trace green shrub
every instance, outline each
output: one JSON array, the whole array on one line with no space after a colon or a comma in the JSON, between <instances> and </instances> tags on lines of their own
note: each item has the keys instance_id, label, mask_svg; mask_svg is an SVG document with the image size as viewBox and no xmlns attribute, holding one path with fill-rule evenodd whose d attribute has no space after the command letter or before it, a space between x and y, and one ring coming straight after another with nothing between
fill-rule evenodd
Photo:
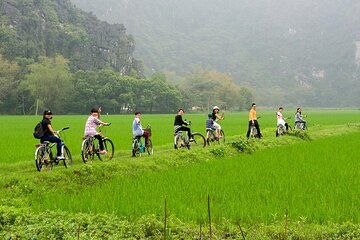
<instances>
[{"instance_id":1,"label":"green shrub","mask_svg":"<svg viewBox=\"0 0 360 240\"><path fill-rule=\"evenodd\" d=\"M237 150L237 151L251 154L250 153L254 152L255 149L253 145L248 141L240 137L239 139L231 143L231 146Z\"/></svg>"},{"instance_id":2,"label":"green shrub","mask_svg":"<svg viewBox=\"0 0 360 240\"><path fill-rule=\"evenodd\" d=\"M225 155L225 148L221 146L222 147L213 148L209 150L211 154L212 153L215 157L224 157Z\"/></svg>"},{"instance_id":3,"label":"green shrub","mask_svg":"<svg viewBox=\"0 0 360 240\"><path fill-rule=\"evenodd\" d=\"M308 132L303 130L294 130L293 132L289 132L288 134L302 139L308 141L310 141L311 140L310 136Z\"/></svg>"}]
</instances>

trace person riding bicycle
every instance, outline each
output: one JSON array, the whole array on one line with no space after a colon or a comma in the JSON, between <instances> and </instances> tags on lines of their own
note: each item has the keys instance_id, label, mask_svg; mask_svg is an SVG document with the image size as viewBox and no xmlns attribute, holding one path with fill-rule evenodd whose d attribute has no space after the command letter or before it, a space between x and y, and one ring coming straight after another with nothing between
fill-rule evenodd
<instances>
[{"instance_id":1,"label":"person riding bicycle","mask_svg":"<svg viewBox=\"0 0 360 240\"><path fill-rule=\"evenodd\" d=\"M98 140L100 149L99 153L102 154L106 154L107 152L104 148L103 139L102 141L102 136L96 131L96 127L99 125L109 125L109 123L104 122L99 119L99 110L96 108L92 108L90 112L90 115L87 120L85 126L84 136L85 138L91 136L92 136Z\"/></svg>"},{"instance_id":2,"label":"person riding bicycle","mask_svg":"<svg viewBox=\"0 0 360 240\"><path fill-rule=\"evenodd\" d=\"M191 132L190 128L186 127L186 126L190 124L189 122L183 121L182 117L185 113L184 108L183 110L182 108L178 110L178 114L175 116L174 125L174 131L175 135L178 131L186 131L188 136L189 141L193 141L192 137L191 136Z\"/></svg>"},{"instance_id":3,"label":"person riding bicycle","mask_svg":"<svg viewBox=\"0 0 360 240\"><path fill-rule=\"evenodd\" d=\"M144 137L145 139L145 146L147 147L149 144L149 136L150 134L148 130L144 130L142 127L140 120L141 116L141 112L135 112L135 119L134 117L132 128L133 138L140 137Z\"/></svg>"},{"instance_id":4,"label":"person riding bicycle","mask_svg":"<svg viewBox=\"0 0 360 240\"><path fill-rule=\"evenodd\" d=\"M41 122L42 127L44 134L42 138L41 136L40 142L42 143L45 141L47 141L51 143L56 143L57 145L57 154L56 161L60 160L64 160L65 158L62 151L62 147L63 145L61 139L57 136L55 131L53 129L51 123L52 116L52 112L49 110L45 110L43 114L43 119Z\"/></svg>"},{"instance_id":5,"label":"person riding bicycle","mask_svg":"<svg viewBox=\"0 0 360 240\"><path fill-rule=\"evenodd\" d=\"M219 125L217 122L217 120L223 120L224 118L224 113L223 111L221 115L219 115L219 108L218 106L214 106L213 108L212 117L213 120L215 122L213 123L216 129L216 137L219 138L219 135L221 137L220 133L221 129L220 123Z\"/></svg>"},{"instance_id":6,"label":"person riding bicycle","mask_svg":"<svg viewBox=\"0 0 360 240\"><path fill-rule=\"evenodd\" d=\"M298 107L295 114L295 125L296 127L297 123L302 123L303 125L303 129L306 129L306 122L303 118L303 116L301 112L301 108L299 107Z\"/></svg>"},{"instance_id":7,"label":"person riding bicycle","mask_svg":"<svg viewBox=\"0 0 360 240\"><path fill-rule=\"evenodd\" d=\"M282 111L283 111L283 107L279 107L278 111L276 112L277 122L277 126L282 125L284 128L285 126L285 132L288 131L289 126L288 125L283 118Z\"/></svg>"},{"instance_id":8,"label":"person riding bicycle","mask_svg":"<svg viewBox=\"0 0 360 240\"><path fill-rule=\"evenodd\" d=\"M256 104L254 103L252 103L252 106L250 111L249 112L249 122L247 134L247 138L249 138L251 130L251 126L254 125L257 131L259 139L260 138L262 138L262 134L261 134L259 125L257 120L256 111Z\"/></svg>"}]
</instances>

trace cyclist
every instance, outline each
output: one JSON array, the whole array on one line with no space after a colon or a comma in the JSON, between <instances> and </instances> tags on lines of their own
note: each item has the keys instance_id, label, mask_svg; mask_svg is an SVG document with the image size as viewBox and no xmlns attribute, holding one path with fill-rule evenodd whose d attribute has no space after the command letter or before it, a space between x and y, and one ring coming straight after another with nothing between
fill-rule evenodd
<instances>
[{"instance_id":1,"label":"cyclist","mask_svg":"<svg viewBox=\"0 0 360 240\"><path fill-rule=\"evenodd\" d=\"M187 133L189 141L193 141L192 136L191 138L191 133L190 128L189 128L183 125L188 125L191 123L184 121L183 121L182 117L185 113L184 108L183 110L182 108L178 110L178 114L175 116L174 125L174 131L175 135L178 131L187 131Z\"/></svg>"},{"instance_id":2,"label":"cyclist","mask_svg":"<svg viewBox=\"0 0 360 240\"><path fill-rule=\"evenodd\" d=\"M285 131L288 131L288 125L283 118L282 111L283 111L283 107L279 107L278 111L276 112L277 120L277 126L281 125L285 127Z\"/></svg>"},{"instance_id":3,"label":"cyclist","mask_svg":"<svg viewBox=\"0 0 360 240\"><path fill-rule=\"evenodd\" d=\"M295 114L295 126L298 123L303 123L303 129L306 129L306 122L303 118L303 116L301 112L301 109L302 108L298 107Z\"/></svg>"},{"instance_id":4,"label":"cyclist","mask_svg":"<svg viewBox=\"0 0 360 240\"><path fill-rule=\"evenodd\" d=\"M64 160L65 158L62 152L62 147L63 145L61 140L56 134L52 127L51 122L52 116L52 112L49 110L45 110L43 114L43 119L41 123L44 134L40 141L42 144L45 140L46 141L57 144L57 153L56 162L58 162L58 160Z\"/></svg>"},{"instance_id":5,"label":"cyclist","mask_svg":"<svg viewBox=\"0 0 360 240\"><path fill-rule=\"evenodd\" d=\"M213 123L216 129L216 137L219 138L220 134L221 127L220 124L217 123L217 120L223 120L224 118L224 112L222 112L222 115L219 115L219 108L218 106L214 106L213 108L212 117L213 120L215 122Z\"/></svg>"},{"instance_id":6,"label":"cyclist","mask_svg":"<svg viewBox=\"0 0 360 240\"><path fill-rule=\"evenodd\" d=\"M252 103L252 106L250 111L249 112L249 122L247 134L247 138L249 138L251 129L252 124L253 126L254 124L257 130L258 136L260 138L262 138L262 134L261 134L259 125L257 120L256 111L256 104L254 103Z\"/></svg>"},{"instance_id":7,"label":"cyclist","mask_svg":"<svg viewBox=\"0 0 360 240\"><path fill-rule=\"evenodd\" d=\"M133 121L132 130L133 134L133 138L139 137L143 136L145 139L145 146L147 147L149 144L149 136L150 134L148 130L144 130L142 127L140 120L141 116L141 112L135 112L135 117Z\"/></svg>"},{"instance_id":8,"label":"cyclist","mask_svg":"<svg viewBox=\"0 0 360 240\"><path fill-rule=\"evenodd\" d=\"M102 136L96 131L96 127L99 125L109 125L109 123L104 122L99 119L99 110L96 108L92 108L90 112L90 115L87 120L85 126L84 136L85 138L91 136L92 136L98 140L99 142L100 151L98 152L101 154L106 154L107 152L104 148L103 139L102 141Z\"/></svg>"}]
</instances>

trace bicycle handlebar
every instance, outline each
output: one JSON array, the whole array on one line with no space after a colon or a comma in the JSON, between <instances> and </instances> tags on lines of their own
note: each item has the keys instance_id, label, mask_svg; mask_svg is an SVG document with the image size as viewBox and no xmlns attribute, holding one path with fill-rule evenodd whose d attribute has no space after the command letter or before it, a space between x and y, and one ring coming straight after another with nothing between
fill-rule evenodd
<instances>
[{"instance_id":1,"label":"bicycle handlebar","mask_svg":"<svg viewBox=\"0 0 360 240\"><path fill-rule=\"evenodd\" d=\"M57 135L63 131L67 130L71 127L65 127L59 130L54 131L56 134Z\"/></svg>"},{"instance_id":2,"label":"bicycle handlebar","mask_svg":"<svg viewBox=\"0 0 360 240\"><path fill-rule=\"evenodd\" d=\"M71 127L65 127L61 129L56 131L57 133L58 131L58 133L69 129Z\"/></svg>"}]
</instances>

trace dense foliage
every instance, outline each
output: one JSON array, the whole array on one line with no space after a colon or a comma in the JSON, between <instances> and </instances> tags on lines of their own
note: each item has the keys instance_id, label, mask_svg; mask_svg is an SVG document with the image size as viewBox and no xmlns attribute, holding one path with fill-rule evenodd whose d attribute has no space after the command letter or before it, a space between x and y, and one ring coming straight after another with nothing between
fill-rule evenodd
<instances>
[{"instance_id":1,"label":"dense foliage","mask_svg":"<svg viewBox=\"0 0 360 240\"><path fill-rule=\"evenodd\" d=\"M183 84L176 87L168 83L164 74L157 73L145 79L131 76L125 76L111 69L95 70L79 70L72 73L69 66L69 61L59 54L51 58L40 56L37 62L33 62L26 59L19 59L19 64L6 60L0 54L0 85L1 89L0 100L0 113L17 114L29 114L49 108L58 114L81 113L87 113L92 107L102 106L107 113L128 113L137 110L150 113L157 112L165 113L176 112L179 107L192 108L196 106L202 106L193 110L207 110L210 104L216 104L228 109L240 109L246 106L252 97L248 90L236 86L230 77L223 74L202 70L202 75L198 78L197 72L185 79L192 84ZM204 83L209 75L213 75L208 84ZM201 92L206 92L205 98ZM207 85L206 89L201 87Z\"/></svg>"},{"instance_id":2,"label":"dense foliage","mask_svg":"<svg viewBox=\"0 0 360 240\"><path fill-rule=\"evenodd\" d=\"M2 0L0 3L0 48L3 55L10 60L14 60L18 57L37 60L41 56L53 57L57 54L61 54L70 60L70 65L72 69L98 69L106 67L110 67L114 70L123 74L141 71L141 67L138 61L133 58L133 53L135 46L133 38L125 33L125 26L118 24L110 24L100 21L93 15L82 11L76 8L67 0Z\"/></svg>"},{"instance_id":3,"label":"dense foliage","mask_svg":"<svg viewBox=\"0 0 360 240\"><path fill-rule=\"evenodd\" d=\"M283 0L274 1L232 0L225 1L211 0L155 0L151 1L133 0L71 0L78 6L94 13L102 19L116 23L124 23L135 38L137 43L136 53L151 70L174 71L179 75L186 74L198 65L221 72L231 73L232 77L243 86L253 87L258 104L272 106L285 104L329 107L334 106L358 106L360 102L360 83L359 58L357 65L355 60L356 49L355 42L360 38L360 2L356 0L342 1L314 0L291 1Z\"/></svg>"},{"instance_id":4,"label":"dense foliage","mask_svg":"<svg viewBox=\"0 0 360 240\"><path fill-rule=\"evenodd\" d=\"M109 214L71 214L64 212L52 212L48 211L40 214L32 212L27 209L17 209L9 207L0 207L0 237L3 239L110 239L163 239L164 235L164 221L162 217L152 215L144 216L136 221L131 221ZM212 225L211 237L209 224L185 223L174 217L170 217L167 221L166 235L167 239L207 239L211 238L222 239L235 239L270 240L297 239L302 240L331 239L335 240L356 239L360 238L360 225L349 222L341 224L335 224L319 225L303 222L290 222L288 226L289 230L286 232L282 221L278 220L271 224L241 225L241 223L232 222L225 219L220 223Z\"/></svg>"}]
</instances>

